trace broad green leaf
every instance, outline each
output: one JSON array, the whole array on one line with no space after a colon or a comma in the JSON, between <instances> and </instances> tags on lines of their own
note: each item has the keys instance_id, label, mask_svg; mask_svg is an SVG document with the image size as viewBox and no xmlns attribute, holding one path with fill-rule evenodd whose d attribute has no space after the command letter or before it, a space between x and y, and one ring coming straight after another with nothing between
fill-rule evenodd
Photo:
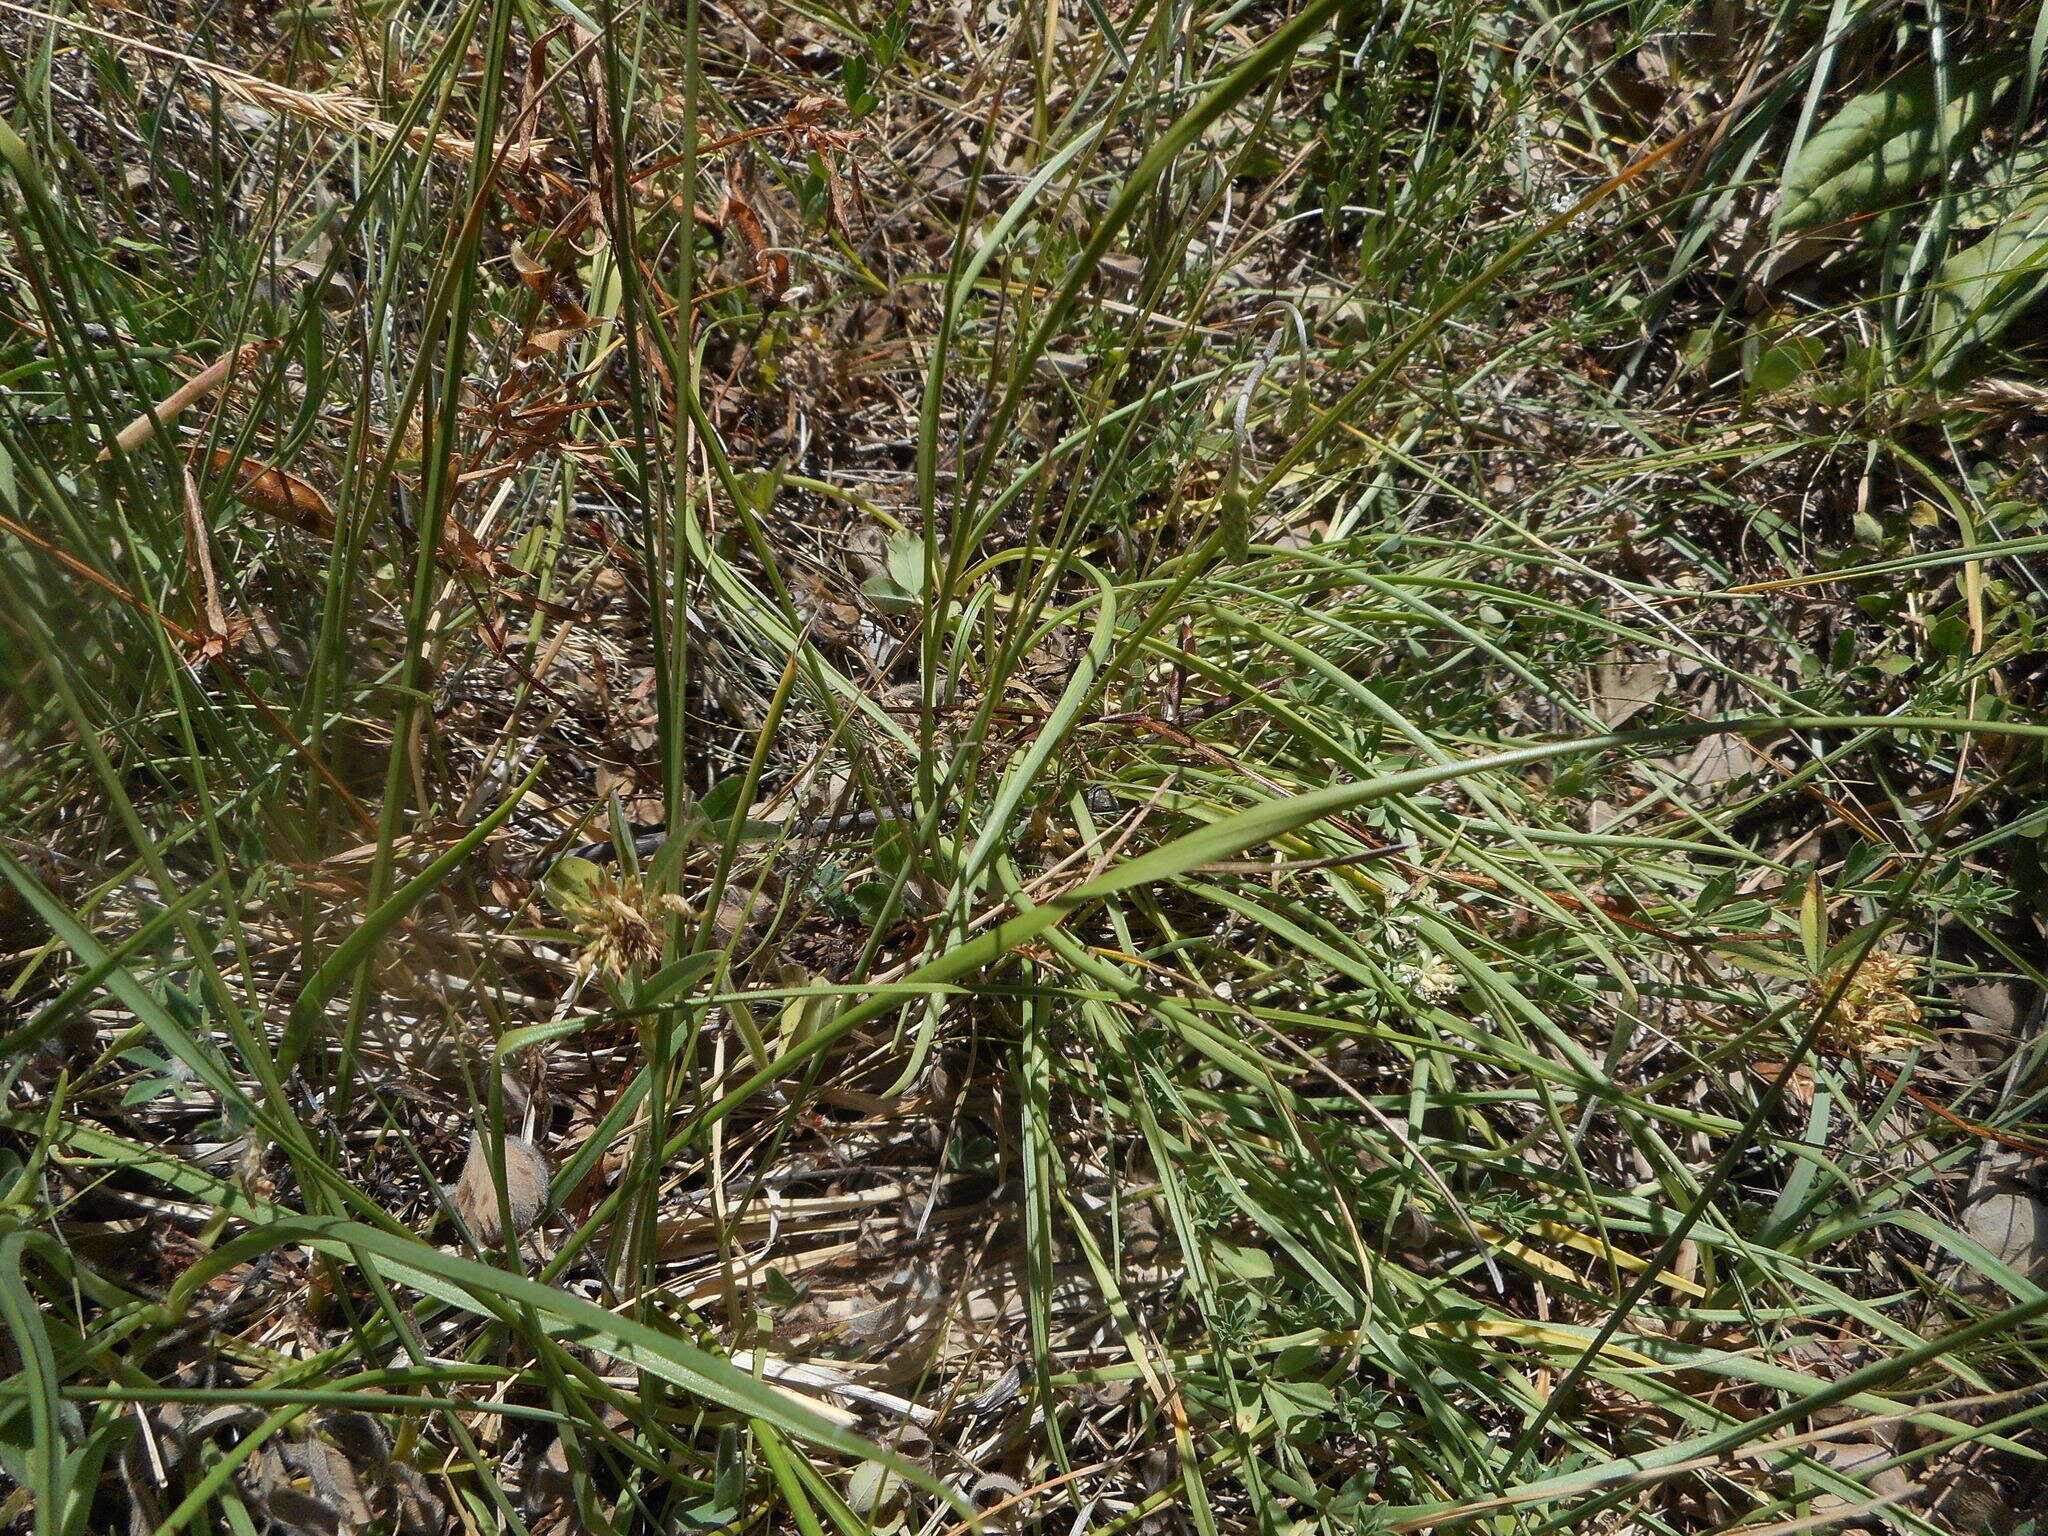
<instances>
[{"instance_id":1,"label":"broad green leaf","mask_svg":"<svg viewBox=\"0 0 2048 1536\"><path fill-rule=\"evenodd\" d=\"M543 883L544 888L558 906L564 897L572 901L582 898L601 880L603 873L601 866L591 860L577 856L565 856L556 860L549 868Z\"/></svg>"},{"instance_id":2,"label":"broad green leaf","mask_svg":"<svg viewBox=\"0 0 2048 1536\"><path fill-rule=\"evenodd\" d=\"M1320 1420L1336 1411L1337 1399L1331 1388L1315 1381L1272 1380L1264 1384L1264 1396L1267 1409L1281 1432L1288 1433L1297 1422Z\"/></svg>"},{"instance_id":3,"label":"broad green leaf","mask_svg":"<svg viewBox=\"0 0 2048 1536\"><path fill-rule=\"evenodd\" d=\"M2003 222L1979 242L1949 257L1939 270L1930 298L1924 355L1928 367L1938 378L1953 375L1980 349L1996 341L2008 326L2039 299L2048 283L2048 199L2040 199Z\"/></svg>"},{"instance_id":4,"label":"broad green leaf","mask_svg":"<svg viewBox=\"0 0 2048 1536\"><path fill-rule=\"evenodd\" d=\"M905 530L891 539L887 552L887 568L890 579L899 590L914 597L923 591L927 566L927 554L924 541L915 534Z\"/></svg>"},{"instance_id":5,"label":"broad green leaf","mask_svg":"<svg viewBox=\"0 0 2048 1536\"><path fill-rule=\"evenodd\" d=\"M1945 105L1931 64L1911 66L1872 91L1854 97L1806 140L1785 170L1776 224L1781 233L1810 230L1897 205L1936 179L1970 141L2019 67L2014 60L1993 58L1949 71Z\"/></svg>"},{"instance_id":6,"label":"broad green leaf","mask_svg":"<svg viewBox=\"0 0 2048 1536\"><path fill-rule=\"evenodd\" d=\"M1986 171L1983 181L1956 194L1950 211L1953 228L1976 231L1992 228L2048 193L2048 145L2014 150Z\"/></svg>"}]
</instances>

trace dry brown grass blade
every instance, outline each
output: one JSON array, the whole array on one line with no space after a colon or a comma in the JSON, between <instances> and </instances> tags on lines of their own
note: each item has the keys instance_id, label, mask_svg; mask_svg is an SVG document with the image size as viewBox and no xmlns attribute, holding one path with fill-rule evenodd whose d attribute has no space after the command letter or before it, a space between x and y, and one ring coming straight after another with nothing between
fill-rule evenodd
<instances>
[{"instance_id":1,"label":"dry brown grass blade","mask_svg":"<svg viewBox=\"0 0 2048 1536\"><path fill-rule=\"evenodd\" d=\"M363 826L375 834L377 822L319 754L305 743L223 655L215 654L206 657L254 707L276 737L317 772ZM118 601L157 623L170 635L203 655L207 654L202 637L165 616L127 590L10 517L0 513L0 527L72 573L101 588Z\"/></svg>"},{"instance_id":2,"label":"dry brown grass blade","mask_svg":"<svg viewBox=\"0 0 2048 1536\"><path fill-rule=\"evenodd\" d=\"M208 656L217 655L225 646L229 630L212 561L209 536L197 483L188 469L181 469L188 558L199 596L198 607L207 629L203 639L203 651Z\"/></svg>"},{"instance_id":3,"label":"dry brown grass blade","mask_svg":"<svg viewBox=\"0 0 2048 1536\"><path fill-rule=\"evenodd\" d=\"M0 9L91 36L124 48L189 68L244 104L338 132L361 133L387 141L400 138L415 149L427 149L466 162L476 159L480 148L474 141L453 133L429 134L423 127L403 130L380 115L371 100L343 93L300 91L221 64L7 0L0 0ZM491 153L499 169L517 173L537 169L551 153L550 141L525 136L518 143L499 143Z\"/></svg>"},{"instance_id":4,"label":"dry brown grass blade","mask_svg":"<svg viewBox=\"0 0 2048 1536\"><path fill-rule=\"evenodd\" d=\"M160 429L170 426L189 407L218 390L236 371L253 367L257 361L280 345L277 340L265 339L232 349L119 431L110 447L101 451L95 462L106 462L115 452L132 453L153 438Z\"/></svg>"}]
</instances>

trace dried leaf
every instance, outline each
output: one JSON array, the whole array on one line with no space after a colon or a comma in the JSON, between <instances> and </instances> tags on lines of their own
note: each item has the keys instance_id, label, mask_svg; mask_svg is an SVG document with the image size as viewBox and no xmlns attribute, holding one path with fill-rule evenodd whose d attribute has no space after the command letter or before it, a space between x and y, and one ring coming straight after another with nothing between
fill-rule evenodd
<instances>
[{"instance_id":1,"label":"dried leaf","mask_svg":"<svg viewBox=\"0 0 2048 1536\"><path fill-rule=\"evenodd\" d=\"M314 1492L297 1486L283 1446L271 1445L255 1454L241 1478L251 1501L275 1525L297 1536L343 1536L344 1513Z\"/></svg>"},{"instance_id":2,"label":"dried leaf","mask_svg":"<svg viewBox=\"0 0 2048 1536\"><path fill-rule=\"evenodd\" d=\"M764 302L772 305L780 300L789 287L789 264L786 256L771 246L758 216L742 194L743 170L737 159L728 176L727 193L721 212L721 220L738 227L750 254L753 280L760 283Z\"/></svg>"},{"instance_id":3,"label":"dried leaf","mask_svg":"<svg viewBox=\"0 0 2048 1536\"><path fill-rule=\"evenodd\" d=\"M286 1462L304 1476L311 1496L334 1513L343 1528L357 1528L369 1525L374 1516L358 1475L347 1457L336 1447L322 1440L310 1438L286 1449Z\"/></svg>"},{"instance_id":4,"label":"dried leaf","mask_svg":"<svg viewBox=\"0 0 2048 1536\"><path fill-rule=\"evenodd\" d=\"M215 449L208 456L213 471L233 479L235 498L250 509L321 538L332 538L335 526L334 511L318 490L303 480L255 460L239 458L227 450Z\"/></svg>"},{"instance_id":5,"label":"dried leaf","mask_svg":"<svg viewBox=\"0 0 2048 1536\"><path fill-rule=\"evenodd\" d=\"M198 487L190 471L182 470L187 556L199 594L198 606L204 625L202 656L222 655L229 635L229 624L221 601L211 556L209 531L206 525Z\"/></svg>"},{"instance_id":6,"label":"dried leaf","mask_svg":"<svg viewBox=\"0 0 2048 1536\"><path fill-rule=\"evenodd\" d=\"M313 1494L302 1491L288 1483L280 1482L267 1487L258 1503L274 1524L297 1536L343 1536L345 1526L341 1512Z\"/></svg>"},{"instance_id":7,"label":"dried leaf","mask_svg":"<svg viewBox=\"0 0 2048 1536\"><path fill-rule=\"evenodd\" d=\"M489 1153L480 1134L473 1131L462 1173L446 1192L455 1213L480 1246L496 1246L504 1237L503 1215L509 1213L514 1237L531 1228L545 1209L551 1176L549 1164L538 1148L525 1138L509 1135L504 1138L503 1153L506 1198L501 1208Z\"/></svg>"},{"instance_id":8,"label":"dried leaf","mask_svg":"<svg viewBox=\"0 0 2048 1536\"><path fill-rule=\"evenodd\" d=\"M1993 1257L2029 1281L2048 1280L2048 1206L2030 1176L2035 1160L2008 1149L1987 1149L1959 1213L1959 1227ZM1962 1287L1967 1293L1982 1296L1995 1291L1988 1279L1972 1275Z\"/></svg>"},{"instance_id":9,"label":"dried leaf","mask_svg":"<svg viewBox=\"0 0 2048 1536\"><path fill-rule=\"evenodd\" d=\"M173 1476L184 1456L184 1438L180 1412L175 1405L166 1404L152 1413L139 1404L136 1409L136 1433L122 1448L116 1465L129 1498L130 1536L148 1536L157 1529L165 1513L159 1497L172 1489Z\"/></svg>"},{"instance_id":10,"label":"dried leaf","mask_svg":"<svg viewBox=\"0 0 2048 1536\"><path fill-rule=\"evenodd\" d=\"M375 1415L349 1409L329 1415L324 1427L327 1437L359 1468L382 1470L390 1460L391 1446L383 1427Z\"/></svg>"},{"instance_id":11,"label":"dried leaf","mask_svg":"<svg viewBox=\"0 0 2048 1536\"><path fill-rule=\"evenodd\" d=\"M160 427L167 427L192 405L220 388L234 371L251 367L265 354L279 346L276 340L261 340L227 352L207 368L194 376L147 412L133 420L116 435L113 446L98 454L99 461L106 461L117 450L130 454L153 437Z\"/></svg>"},{"instance_id":12,"label":"dried leaf","mask_svg":"<svg viewBox=\"0 0 2048 1536\"><path fill-rule=\"evenodd\" d=\"M1601 664L1596 673L1595 709L1609 729L1617 729L1659 701L1669 680L1668 667L1661 661L1639 663L1613 662Z\"/></svg>"},{"instance_id":13,"label":"dried leaf","mask_svg":"<svg viewBox=\"0 0 2048 1536\"><path fill-rule=\"evenodd\" d=\"M446 1528L446 1510L443 1501L428 1485L424 1476L409 1462L392 1460L386 1470L386 1479L378 1491L382 1516L391 1522L402 1536L436 1536Z\"/></svg>"},{"instance_id":14,"label":"dried leaf","mask_svg":"<svg viewBox=\"0 0 2048 1536\"><path fill-rule=\"evenodd\" d=\"M524 282L536 292L545 295L552 271L550 265L534 257L527 251L522 240L515 239L510 243L507 260Z\"/></svg>"},{"instance_id":15,"label":"dried leaf","mask_svg":"<svg viewBox=\"0 0 2048 1536\"><path fill-rule=\"evenodd\" d=\"M544 1453L529 1461L524 1481L525 1514L529 1524L537 1524L568 1505L574 1496L574 1486L565 1442L558 1436L550 1441Z\"/></svg>"},{"instance_id":16,"label":"dried leaf","mask_svg":"<svg viewBox=\"0 0 2048 1536\"><path fill-rule=\"evenodd\" d=\"M981 1530L992 1533L1008 1532L1020 1528L1030 1512L1030 1500L1026 1498L1022 1484L1015 1478L1003 1473L984 1473L975 1478L965 1491L968 1499L982 1520Z\"/></svg>"}]
</instances>

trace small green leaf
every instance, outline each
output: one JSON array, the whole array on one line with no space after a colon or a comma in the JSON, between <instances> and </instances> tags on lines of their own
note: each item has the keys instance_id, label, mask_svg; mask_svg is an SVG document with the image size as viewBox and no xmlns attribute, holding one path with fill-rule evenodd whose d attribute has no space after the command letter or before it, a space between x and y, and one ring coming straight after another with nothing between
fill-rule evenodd
<instances>
[{"instance_id":1,"label":"small green leaf","mask_svg":"<svg viewBox=\"0 0 2048 1536\"><path fill-rule=\"evenodd\" d=\"M1335 1411L1336 1397L1329 1387L1314 1381L1269 1381L1264 1386L1263 1394L1267 1410L1271 1414L1280 1433L1287 1434L1293 1425L1304 1420L1319 1419Z\"/></svg>"},{"instance_id":2,"label":"small green leaf","mask_svg":"<svg viewBox=\"0 0 2048 1536\"><path fill-rule=\"evenodd\" d=\"M897 585L893 579L887 576L875 576L862 584L862 593L884 612L901 613L915 610L917 602L914 596Z\"/></svg>"},{"instance_id":3,"label":"small green leaf","mask_svg":"<svg viewBox=\"0 0 2048 1536\"><path fill-rule=\"evenodd\" d=\"M747 786L746 775L737 774L719 781L702 798L699 808L704 818L714 824L726 821L736 812L744 809L739 800Z\"/></svg>"},{"instance_id":4,"label":"small green leaf","mask_svg":"<svg viewBox=\"0 0 2048 1536\"><path fill-rule=\"evenodd\" d=\"M1927 627L1927 641L1932 649L1945 656L1958 656L1967 653L1972 639L1968 619L1961 614L1949 614L1934 621Z\"/></svg>"},{"instance_id":5,"label":"small green leaf","mask_svg":"<svg viewBox=\"0 0 2048 1536\"><path fill-rule=\"evenodd\" d=\"M1679 352L1682 365L1690 371L1705 374L1715 371L1716 359L1724 347L1723 339L1714 326L1701 326L1690 332L1680 346Z\"/></svg>"},{"instance_id":6,"label":"small green leaf","mask_svg":"<svg viewBox=\"0 0 2048 1536\"><path fill-rule=\"evenodd\" d=\"M499 1038L494 1054L499 1060L513 1056L531 1047L578 1032L591 1023L588 1017L573 1017L514 1029Z\"/></svg>"},{"instance_id":7,"label":"small green leaf","mask_svg":"<svg viewBox=\"0 0 2048 1536\"><path fill-rule=\"evenodd\" d=\"M594 861L574 856L566 856L555 861L548 871L544 883L549 895L559 905L560 898L574 899L588 892L603 876L602 868Z\"/></svg>"},{"instance_id":8,"label":"small green leaf","mask_svg":"<svg viewBox=\"0 0 2048 1536\"><path fill-rule=\"evenodd\" d=\"M1241 563L1250 557L1250 499L1236 482L1236 472L1233 466L1230 482L1220 495L1218 504L1220 520L1225 536L1225 549L1231 560Z\"/></svg>"},{"instance_id":9,"label":"small green leaf","mask_svg":"<svg viewBox=\"0 0 2048 1536\"><path fill-rule=\"evenodd\" d=\"M882 881L867 881L853 887L847 892L847 898L861 917L872 926L881 926L893 920L899 905L895 898L897 889L891 883Z\"/></svg>"},{"instance_id":10,"label":"small green leaf","mask_svg":"<svg viewBox=\"0 0 2048 1536\"><path fill-rule=\"evenodd\" d=\"M1827 946L1827 936L1829 927L1827 893L1816 871L1809 876L1802 893L1800 909L1800 929L1804 954L1809 965L1817 970L1821 967Z\"/></svg>"},{"instance_id":11,"label":"small green leaf","mask_svg":"<svg viewBox=\"0 0 2048 1536\"><path fill-rule=\"evenodd\" d=\"M1212 1256L1219 1266L1238 1279L1253 1282L1272 1278L1276 1272L1271 1256L1263 1251L1219 1242L1213 1246Z\"/></svg>"},{"instance_id":12,"label":"small green leaf","mask_svg":"<svg viewBox=\"0 0 2048 1536\"><path fill-rule=\"evenodd\" d=\"M1815 366L1820 359L1822 350L1819 343L1809 338L1792 337L1764 349L1756 354L1747 371L1747 381L1754 392L1766 394L1785 389L1796 382Z\"/></svg>"},{"instance_id":13,"label":"small green leaf","mask_svg":"<svg viewBox=\"0 0 2048 1536\"><path fill-rule=\"evenodd\" d=\"M634 993L633 1001L636 1006L651 1007L682 988L709 969L721 958L724 952L720 950L708 950L684 956L672 962L641 983Z\"/></svg>"},{"instance_id":14,"label":"small green leaf","mask_svg":"<svg viewBox=\"0 0 2048 1536\"><path fill-rule=\"evenodd\" d=\"M926 570L926 549L922 539L908 530L897 533L891 540L887 555L887 569L889 578L902 593L914 598L923 593Z\"/></svg>"}]
</instances>

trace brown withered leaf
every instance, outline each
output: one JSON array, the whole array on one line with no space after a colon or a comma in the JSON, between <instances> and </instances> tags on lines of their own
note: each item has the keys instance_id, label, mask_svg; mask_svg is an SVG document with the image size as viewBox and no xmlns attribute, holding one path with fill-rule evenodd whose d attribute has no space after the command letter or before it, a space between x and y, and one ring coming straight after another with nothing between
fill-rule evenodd
<instances>
[{"instance_id":1,"label":"brown withered leaf","mask_svg":"<svg viewBox=\"0 0 2048 1536\"><path fill-rule=\"evenodd\" d=\"M135 1408L137 1432L123 1447L117 1459L118 1471L129 1497L130 1536L151 1536L164 1516L163 1496L174 1495L176 1474L185 1452L185 1426L178 1406L168 1403L153 1411L138 1403Z\"/></svg>"},{"instance_id":2,"label":"brown withered leaf","mask_svg":"<svg viewBox=\"0 0 2048 1536\"><path fill-rule=\"evenodd\" d=\"M568 1506L575 1496L566 1443L557 1435L549 1443L545 1451L530 1460L524 1486L526 1518L530 1524L540 1524Z\"/></svg>"},{"instance_id":3,"label":"brown withered leaf","mask_svg":"<svg viewBox=\"0 0 2048 1536\"><path fill-rule=\"evenodd\" d=\"M195 606L205 627L202 633L202 654L209 657L223 654L230 639L230 624L221 600L211 556L210 541L197 484L188 468L182 471L187 557L197 594Z\"/></svg>"},{"instance_id":4,"label":"brown withered leaf","mask_svg":"<svg viewBox=\"0 0 2048 1536\"><path fill-rule=\"evenodd\" d=\"M129 423L117 433L112 446L98 454L99 462L111 458L115 452L132 453L153 437L161 427L167 427L193 404L218 390L235 370L252 368L266 354L282 344L266 338L226 352L210 366L193 376L148 411Z\"/></svg>"},{"instance_id":5,"label":"brown withered leaf","mask_svg":"<svg viewBox=\"0 0 2048 1536\"><path fill-rule=\"evenodd\" d=\"M208 454L212 471L230 477L236 499L252 510L323 539L332 538L335 526L334 511L321 493L306 481L253 459L240 458L228 450L214 449Z\"/></svg>"},{"instance_id":6,"label":"brown withered leaf","mask_svg":"<svg viewBox=\"0 0 2048 1536\"><path fill-rule=\"evenodd\" d=\"M239 458L227 450L210 450L209 459L213 471L231 478L236 499L254 511L323 539L333 538L337 521L331 506L316 488L300 478L253 459ZM566 620L578 617L574 612L497 584L498 577L523 574L482 545L452 516L446 522L436 562L452 574L474 576L486 581L498 596L524 607Z\"/></svg>"},{"instance_id":7,"label":"brown withered leaf","mask_svg":"<svg viewBox=\"0 0 2048 1536\"><path fill-rule=\"evenodd\" d=\"M760 283L763 302L772 305L778 302L789 287L789 263L785 254L771 246L761 220L744 195L744 190L750 179L745 161L736 155L729 161L726 196L720 212L722 221L739 229L749 253L751 268L750 281Z\"/></svg>"},{"instance_id":8,"label":"brown withered leaf","mask_svg":"<svg viewBox=\"0 0 2048 1536\"><path fill-rule=\"evenodd\" d=\"M447 1528L446 1506L420 1471L408 1461L392 1460L386 1470L386 1479L380 1490L380 1504L400 1536L433 1536Z\"/></svg>"},{"instance_id":9,"label":"brown withered leaf","mask_svg":"<svg viewBox=\"0 0 2048 1536\"><path fill-rule=\"evenodd\" d=\"M318 1491L299 1487L287 1455L292 1447L277 1445L264 1447L247 1465L241 1479L246 1495L274 1526L299 1536L341 1536L350 1528L345 1512L325 1500Z\"/></svg>"},{"instance_id":10,"label":"brown withered leaf","mask_svg":"<svg viewBox=\"0 0 2048 1536\"><path fill-rule=\"evenodd\" d=\"M456 1215L481 1247L497 1246L505 1236L502 1216L509 1213L514 1237L530 1229L542 1214L548 1197L552 1169L535 1144L522 1137L507 1135L504 1140L505 1203L501 1208L488 1151L480 1133L472 1132L465 1162L457 1181L444 1191Z\"/></svg>"},{"instance_id":11,"label":"brown withered leaf","mask_svg":"<svg viewBox=\"0 0 2048 1536\"><path fill-rule=\"evenodd\" d=\"M374 1516L359 1474L339 1448L318 1438L311 1437L283 1447L287 1466L306 1482L306 1491L335 1516L342 1530L357 1530L371 1525Z\"/></svg>"}]
</instances>

